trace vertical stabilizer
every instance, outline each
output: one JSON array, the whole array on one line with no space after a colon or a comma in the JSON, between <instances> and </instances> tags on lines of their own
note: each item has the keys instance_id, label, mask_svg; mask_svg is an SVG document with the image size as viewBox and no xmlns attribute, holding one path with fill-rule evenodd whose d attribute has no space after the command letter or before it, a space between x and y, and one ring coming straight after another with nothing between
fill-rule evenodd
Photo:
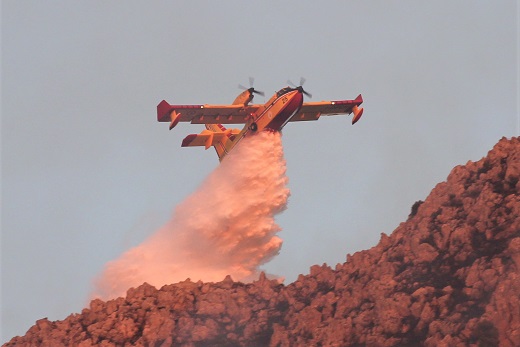
<instances>
[{"instance_id":1,"label":"vertical stabilizer","mask_svg":"<svg viewBox=\"0 0 520 347\"><path fill-rule=\"evenodd\" d=\"M215 149L220 161L224 158L228 151L226 146L230 146L233 141L234 140L229 137L235 137L232 135L230 136L225 136L220 140L216 142L213 146ZM219 133L226 132L227 129L222 125L220 124L205 124L206 129L211 131L214 132Z\"/></svg>"}]
</instances>

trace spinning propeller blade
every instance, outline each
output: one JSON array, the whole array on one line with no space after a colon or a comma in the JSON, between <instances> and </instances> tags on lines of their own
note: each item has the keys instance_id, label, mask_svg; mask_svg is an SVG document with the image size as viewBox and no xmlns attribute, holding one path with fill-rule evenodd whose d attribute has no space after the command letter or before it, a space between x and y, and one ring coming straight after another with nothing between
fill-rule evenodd
<instances>
[{"instance_id":1,"label":"spinning propeller blade","mask_svg":"<svg viewBox=\"0 0 520 347\"><path fill-rule=\"evenodd\" d=\"M263 96L265 95L264 92L257 90L253 87L254 82L254 78L253 77L249 77L249 80L250 88L248 88L240 84L238 86L239 89L248 90L249 90L250 93L254 93Z\"/></svg>"},{"instance_id":2,"label":"spinning propeller blade","mask_svg":"<svg viewBox=\"0 0 520 347\"><path fill-rule=\"evenodd\" d=\"M303 94L310 98L312 98L312 94L311 94L303 89L303 87L302 87L306 80L304 77L301 77L300 80L300 84L301 85L297 86L290 80L287 81L288 84L296 89L300 90Z\"/></svg>"}]
</instances>

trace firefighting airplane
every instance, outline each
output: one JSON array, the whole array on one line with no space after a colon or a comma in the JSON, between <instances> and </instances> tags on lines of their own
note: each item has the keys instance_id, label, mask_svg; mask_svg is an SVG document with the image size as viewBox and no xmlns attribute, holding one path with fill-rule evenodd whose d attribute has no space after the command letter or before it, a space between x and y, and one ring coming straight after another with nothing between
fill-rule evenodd
<instances>
[{"instance_id":1,"label":"firefighting airplane","mask_svg":"<svg viewBox=\"0 0 520 347\"><path fill-rule=\"evenodd\" d=\"M194 124L205 124L206 129L198 134L189 134L182 142L182 147L197 146L203 146L207 149L213 145L221 162L240 140L249 135L261 131L280 131L288 122L318 120L321 115L353 114L352 124L356 123L362 115L363 111L359 106L363 101L361 94L355 100L324 101L318 102L303 102L303 95L312 96L301 87L305 79L300 80L300 86L295 86L289 80L288 83L294 86L280 89L264 104L250 104L255 94L264 95L263 93L253 88L251 78L250 80L251 88L240 87L245 89L234 101L231 105L171 105L164 100L159 103L157 107L158 122L170 122L170 131L180 122L190 122ZM221 124L245 124L242 130L238 129L227 129Z\"/></svg>"}]
</instances>

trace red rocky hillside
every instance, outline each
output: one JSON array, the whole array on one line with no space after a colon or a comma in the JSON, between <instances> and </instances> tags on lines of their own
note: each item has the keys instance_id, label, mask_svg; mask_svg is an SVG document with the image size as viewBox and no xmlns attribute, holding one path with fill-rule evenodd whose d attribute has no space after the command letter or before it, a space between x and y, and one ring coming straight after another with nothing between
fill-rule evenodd
<instances>
[{"instance_id":1,"label":"red rocky hillside","mask_svg":"<svg viewBox=\"0 0 520 347\"><path fill-rule=\"evenodd\" d=\"M325 265L311 267L310 273L285 286L261 276L258 281L248 284L234 282L229 277L220 283L182 282L157 289L147 284L128 291L127 296L106 302L95 300L90 303L90 307L61 321L40 320L22 337L14 337L7 346L262 346L520 346L520 138L503 138L484 159L454 168L446 181L437 185L424 202L416 202L407 221L400 224L391 235L382 234L380 242L373 248L347 256L347 261L333 269Z\"/></svg>"}]
</instances>

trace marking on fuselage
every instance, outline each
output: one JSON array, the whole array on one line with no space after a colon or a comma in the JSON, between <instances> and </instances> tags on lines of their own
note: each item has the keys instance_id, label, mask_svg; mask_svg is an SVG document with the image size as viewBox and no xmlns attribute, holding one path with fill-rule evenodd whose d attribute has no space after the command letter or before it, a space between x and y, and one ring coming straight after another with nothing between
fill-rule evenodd
<instances>
[{"instance_id":1,"label":"marking on fuselage","mask_svg":"<svg viewBox=\"0 0 520 347\"><path fill-rule=\"evenodd\" d=\"M269 119L273 119L273 116L271 110L277 102L278 101L282 98L286 98L288 97L284 95L284 96L278 98L273 101L266 109L256 120L257 124L266 114Z\"/></svg>"}]
</instances>

